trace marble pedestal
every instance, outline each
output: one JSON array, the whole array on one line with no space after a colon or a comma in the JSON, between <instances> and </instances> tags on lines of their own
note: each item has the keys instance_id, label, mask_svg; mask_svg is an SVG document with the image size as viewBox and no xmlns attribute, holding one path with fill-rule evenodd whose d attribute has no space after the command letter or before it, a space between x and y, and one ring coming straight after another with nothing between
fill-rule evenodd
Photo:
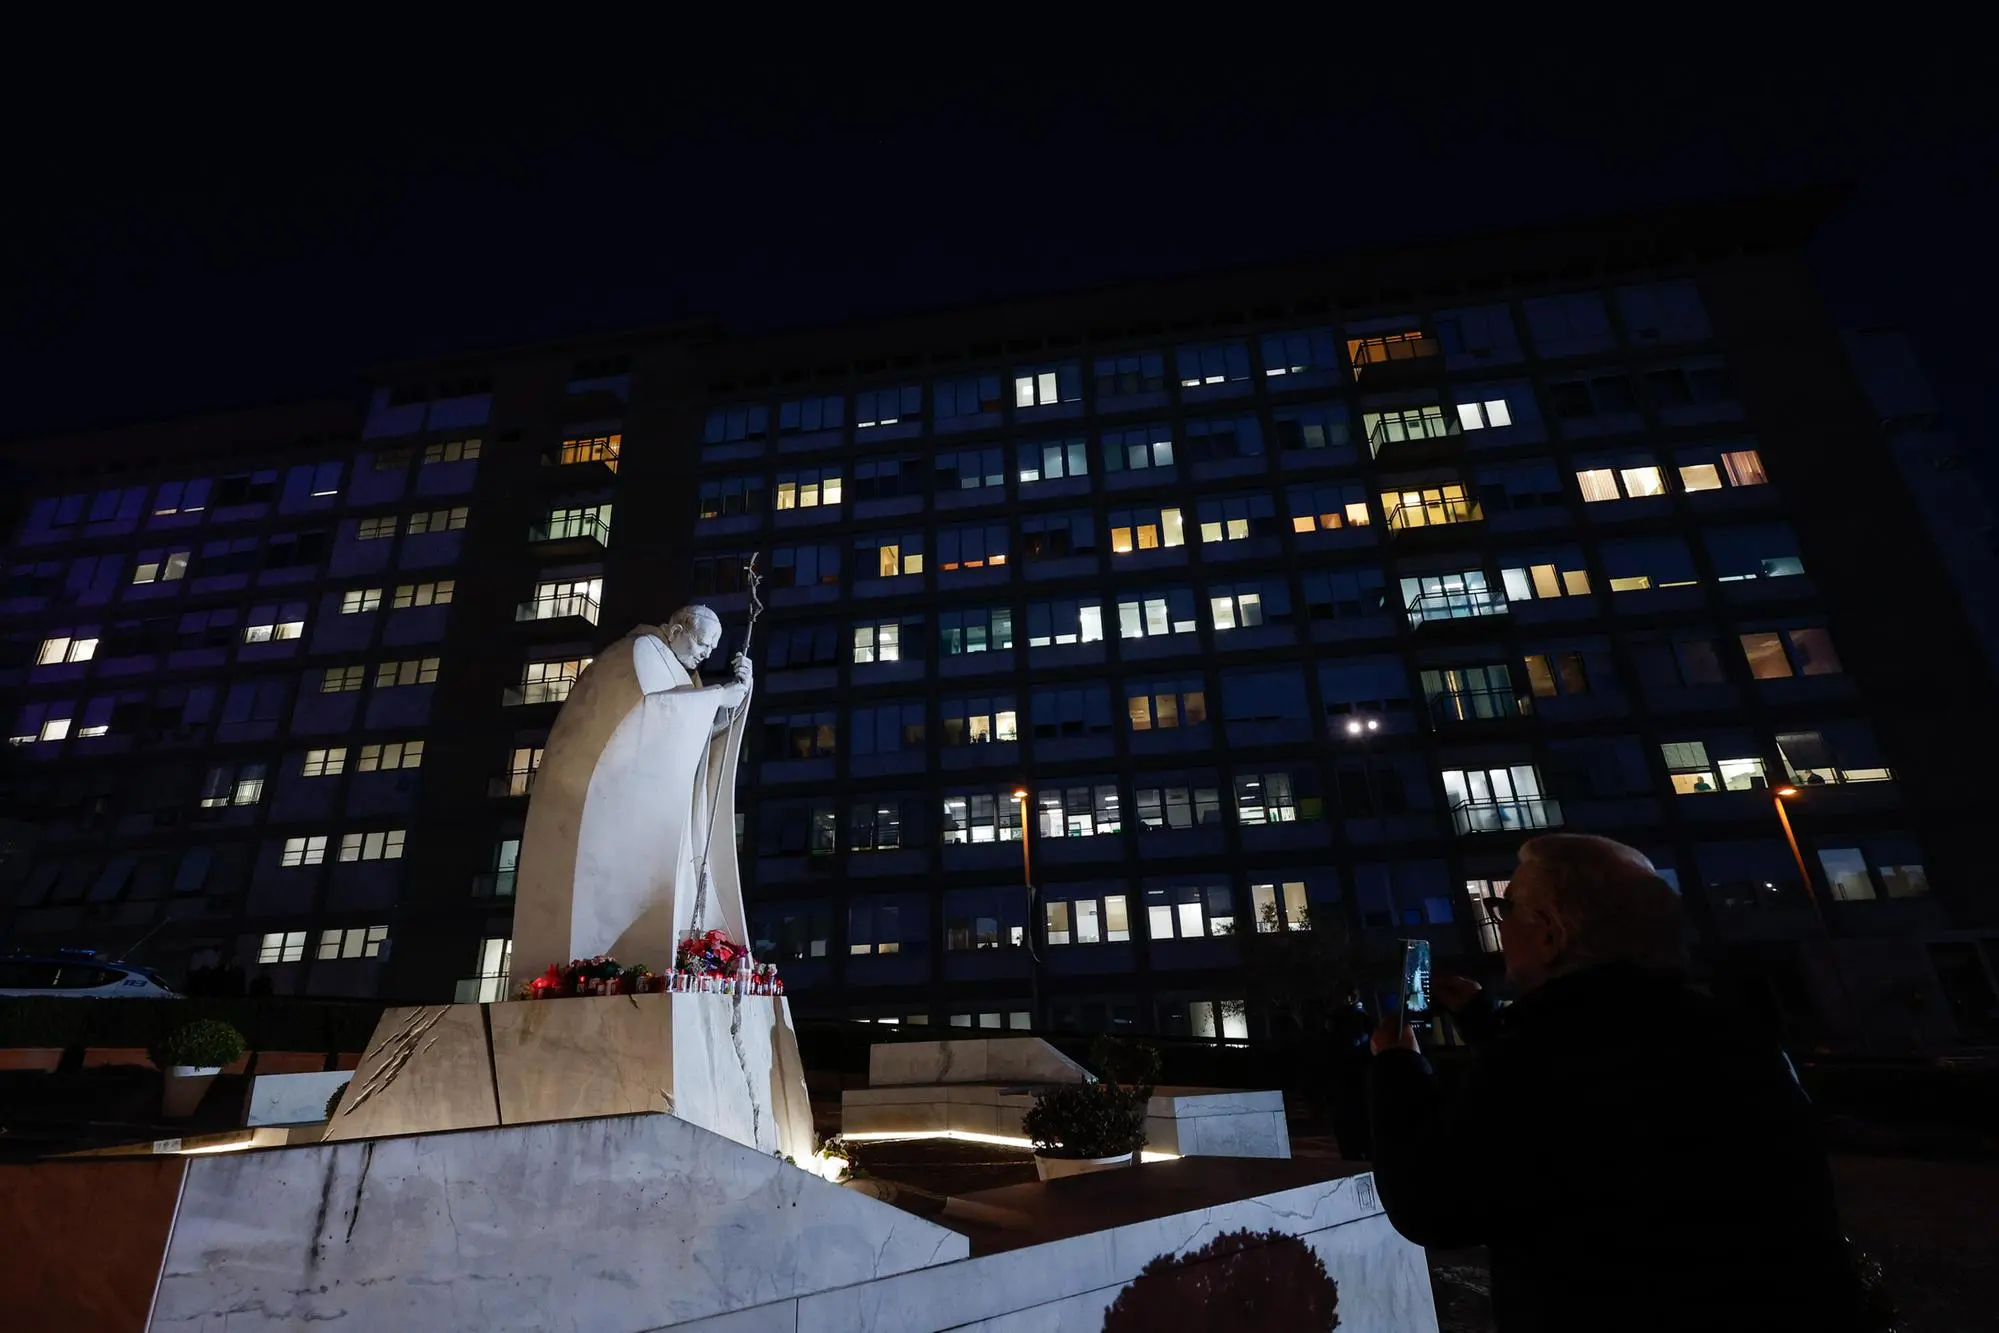
<instances>
[{"instance_id":1,"label":"marble pedestal","mask_svg":"<svg viewBox=\"0 0 1999 1333\"><path fill-rule=\"evenodd\" d=\"M661 1111L749 1147L802 1160L813 1152L811 1113L787 1002L783 997L653 994L398 1008L385 1012L327 1130L328 1142Z\"/></svg>"},{"instance_id":2,"label":"marble pedestal","mask_svg":"<svg viewBox=\"0 0 1999 1333\"><path fill-rule=\"evenodd\" d=\"M1336 1162L1195 1158L952 1197L936 1220L917 1217L666 1115L636 1115L205 1156L0 1167L0 1189L16 1171L20 1209L44 1224L23 1231L24 1262L71 1278L29 1304L38 1326L149 1333L342 1328L484 1333L582 1327L597 1333L974 1333L1092 1333L1122 1289L1154 1258L1190 1253L1222 1233L1246 1229L1295 1237L1317 1253L1338 1285L1341 1333L1436 1333L1424 1253L1392 1231L1363 1166ZM119 1318L90 1304L102 1274L74 1256L104 1253L105 1234L139 1229L118 1253L137 1280ZM104 1198L156 1200L151 1209L102 1211ZM47 1222L74 1214L77 1223L52 1231Z\"/></svg>"},{"instance_id":3,"label":"marble pedestal","mask_svg":"<svg viewBox=\"0 0 1999 1333\"><path fill-rule=\"evenodd\" d=\"M184 1158L185 1179L161 1253L151 1333L214 1333L285 1329L422 1330L426 1333L520 1333L558 1328L608 1333L642 1333L968 1257L967 1237L669 1116L654 1113Z\"/></svg>"}]
</instances>

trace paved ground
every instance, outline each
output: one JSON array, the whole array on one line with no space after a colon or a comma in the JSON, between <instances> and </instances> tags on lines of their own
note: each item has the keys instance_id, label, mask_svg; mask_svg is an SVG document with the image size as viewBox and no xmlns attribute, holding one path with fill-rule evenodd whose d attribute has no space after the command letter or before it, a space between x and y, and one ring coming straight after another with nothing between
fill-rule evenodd
<instances>
[{"instance_id":1,"label":"paved ground","mask_svg":"<svg viewBox=\"0 0 1999 1333\"><path fill-rule=\"evenodd\" d=\"M1964 1333L1999 1329L1999 1161L1949 1162L1905 1158L1846 1156L1834 1160L1843 1213L1856 1240L1880 1262L1902 1314L1904 1333ZM1020 1149L950 1141L891 1141L854 1145L857 1159L871 1175L905 1188L898 1204L926 1214L941 1206L942 1196L1034 1180L1031 1156ZM1483 1250L1431 1253L1431 1271L1442 1333L1490 1333L1489 1282ZM1325 1137L1299 1133L1293 1147L1298 1156L1332 1155L1336 1151Z\"/></svg>"}]
</instances>

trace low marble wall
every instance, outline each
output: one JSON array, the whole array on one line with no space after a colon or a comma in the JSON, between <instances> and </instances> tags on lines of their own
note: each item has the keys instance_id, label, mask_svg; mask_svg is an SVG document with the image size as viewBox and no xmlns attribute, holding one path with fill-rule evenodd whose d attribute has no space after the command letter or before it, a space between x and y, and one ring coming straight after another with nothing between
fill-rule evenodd
<instances>
[{"instance_id":1,"label":"low marble wall","mask_svg":"<svg viewBox=\"0 0 1999 1333\"><path fill-rule=\"evenodd\" d=\"M1240 1091L1184 1088L1158 1088L1148 1106L1147 1145L1150 1150L1192 1156L1287 1158L1291 1156L1283 1093L1277 1090Z\"/></svg>"},{"instance_id":2,"label":"low marble wall","mask_svg":"<svg viewBox=\"0 0 1999 1333\"><path fill-rule=\"evenodd\" d=\"M1395 1234L1379 1204L1370 1174L1361 1174L985 1255L672 1327L682 1333L941 1333L1098 1333L1111 1302L1153 1257L1196 1251L1222 1233L1245 1229L1299 1236L1318 1254L1339 1287L1340 1333L1436 1333L1438 1326L1423 1251ZM1136 1168L1139 1173L1173 1169L1168 1165Z\"/></svg>"},{"instance_id":3,"label":"low marble wall","mask_svg":"<svg viewBox=\"0 0 1999 1333\"><path fill-rule=\"evenodd\" d=\"M943 1085L850 1089L842 1092L842 1133L876 1133L936 1134L944 1132L985 1134L1011 1138L1022 1137L1022 1118L1033 1102L1032 1089L988 1084L953 1084Z\"/></svg>"},{"instance_id":4,"label":"low marble wall","mask_svg":"<svg viewBox=\"0 0 1999 1333\"><path fill-rule=\"evenodd\" d=\"M1251 1091L1164 1087L1156 1089L1147 1109L1147 1150L1184 1156L1291 1157L1282 1091ZM959 1083L927 1086L896 1086L846 1090L842 1094L842 1132L849 1134L904 1134L970 1133L1023 1138L1022 1118L1033 1103L1033 1088L1012 1085Z\"/></svg>"},{"instance_id":5,"label":"low marble wall","mask_svg":"<svg viewBox=\"0 0 1999 1333\"><path fill-rule=\"evenodd\" d=\"M246 1123L247 1127L286 1126L324 1122L326 1103L335 1090L345 1086L353 1076L351 1071L259 1074L253 1078Z\"/></svg>"},{"instance_id":6,"label":"low marble wall","mask_svg":"<svg viewBox=\"0 0 1999 1333\"><path fill-rule=\"evenodd\" d=\"M869 1083L871 1087L972 1083L1058 1084L1087 1082L1091 1077L1084 1068L1041 1038L1028 1037L970 1038L940 1041L905 1041L878 1043L870 1049Z\"/></svg>"},{"instance_id":7,"label":"low marble wall","mask_svg":"<svg viewBox=\"0 0 1999 1333\"><path fill-rule=\"evenodd\" d=\"M624 1116L175 1159L187 1172L160 1279L152 1331L322 1327L485 1333L577 1326L598 1333L638 1333L967 1257L967 1238L669 1115Z\"/></svg>"}]
</instances>

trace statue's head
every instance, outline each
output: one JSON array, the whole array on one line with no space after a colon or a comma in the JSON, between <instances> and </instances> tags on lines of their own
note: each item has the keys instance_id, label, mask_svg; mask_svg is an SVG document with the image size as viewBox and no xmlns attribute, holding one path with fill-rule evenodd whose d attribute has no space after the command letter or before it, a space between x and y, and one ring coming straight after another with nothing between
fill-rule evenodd
<instances>
[{"instance_id":1,"label":"statue's head","mask_svg":"<svg viewBox=\"0 0 1999 1333\"><path fill-rule=\"evenodd\" d=\"M690 605L676 611L660 632L668 647L678 661L690 671L702 664L720 644L723 631L719 618L708 606Z\"/></svg>"}]
</instances>

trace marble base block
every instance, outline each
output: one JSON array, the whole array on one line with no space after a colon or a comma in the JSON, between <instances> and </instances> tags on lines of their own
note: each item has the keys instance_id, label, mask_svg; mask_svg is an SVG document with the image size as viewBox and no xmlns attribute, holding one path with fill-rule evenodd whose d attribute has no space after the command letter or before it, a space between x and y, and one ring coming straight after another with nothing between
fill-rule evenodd
<instances>
[{"instance_id":1,"label":"marble base block","mask_svg":"<svg viewBox=\"0 0 1999 1333\"><path fill-rule=\"evenodd\" d=\"M165 1251L150 1330L354 1329L484 1333L571 1328L601 1333L641 1333L968 1257L968 1238L668 1115L633 1115L184 1158L187 1172Z\"/></svg>"},{"instance_id":2,"label":"marble base block","mask_svg":"<svg viewBox=\"0 0 1999 1333\"><path fill-rule=\"evenodd\" d=\"M646 1112L666 1113L748 1146L804 1159L813 1149L810 1108L787 1002L783 997L657 994L592 997L392 1009L385 1013L326 1132L328 1142Z\"/></svg>"},{"instance_id":3,"label":"marble base block","mask_svg":"<svg viewBox=\"0 0 1999 1333\"><path fill-rule=\"evenodd\" d=\"M253 1079L249 1106L245 1122L247 1127L282 1126L315 1124L326 1120L325 1107L332 1093L346 1085L352 1077L351 1071L259 1074Z\"/></svg>"},{"instance_id":4,"label":"marble base block","mask_svg":"<svg viewBox=\"0 0 1999 1333\"><path fill-rule=\"evenodd\" d=\"M1245 1091L1164 1087L1156 1089L1147 1109L1147 1150L1191 1156L1286 1158L1291 1156L1283 1094L1280 1090Z\"/></svg>"}]
</instances>

